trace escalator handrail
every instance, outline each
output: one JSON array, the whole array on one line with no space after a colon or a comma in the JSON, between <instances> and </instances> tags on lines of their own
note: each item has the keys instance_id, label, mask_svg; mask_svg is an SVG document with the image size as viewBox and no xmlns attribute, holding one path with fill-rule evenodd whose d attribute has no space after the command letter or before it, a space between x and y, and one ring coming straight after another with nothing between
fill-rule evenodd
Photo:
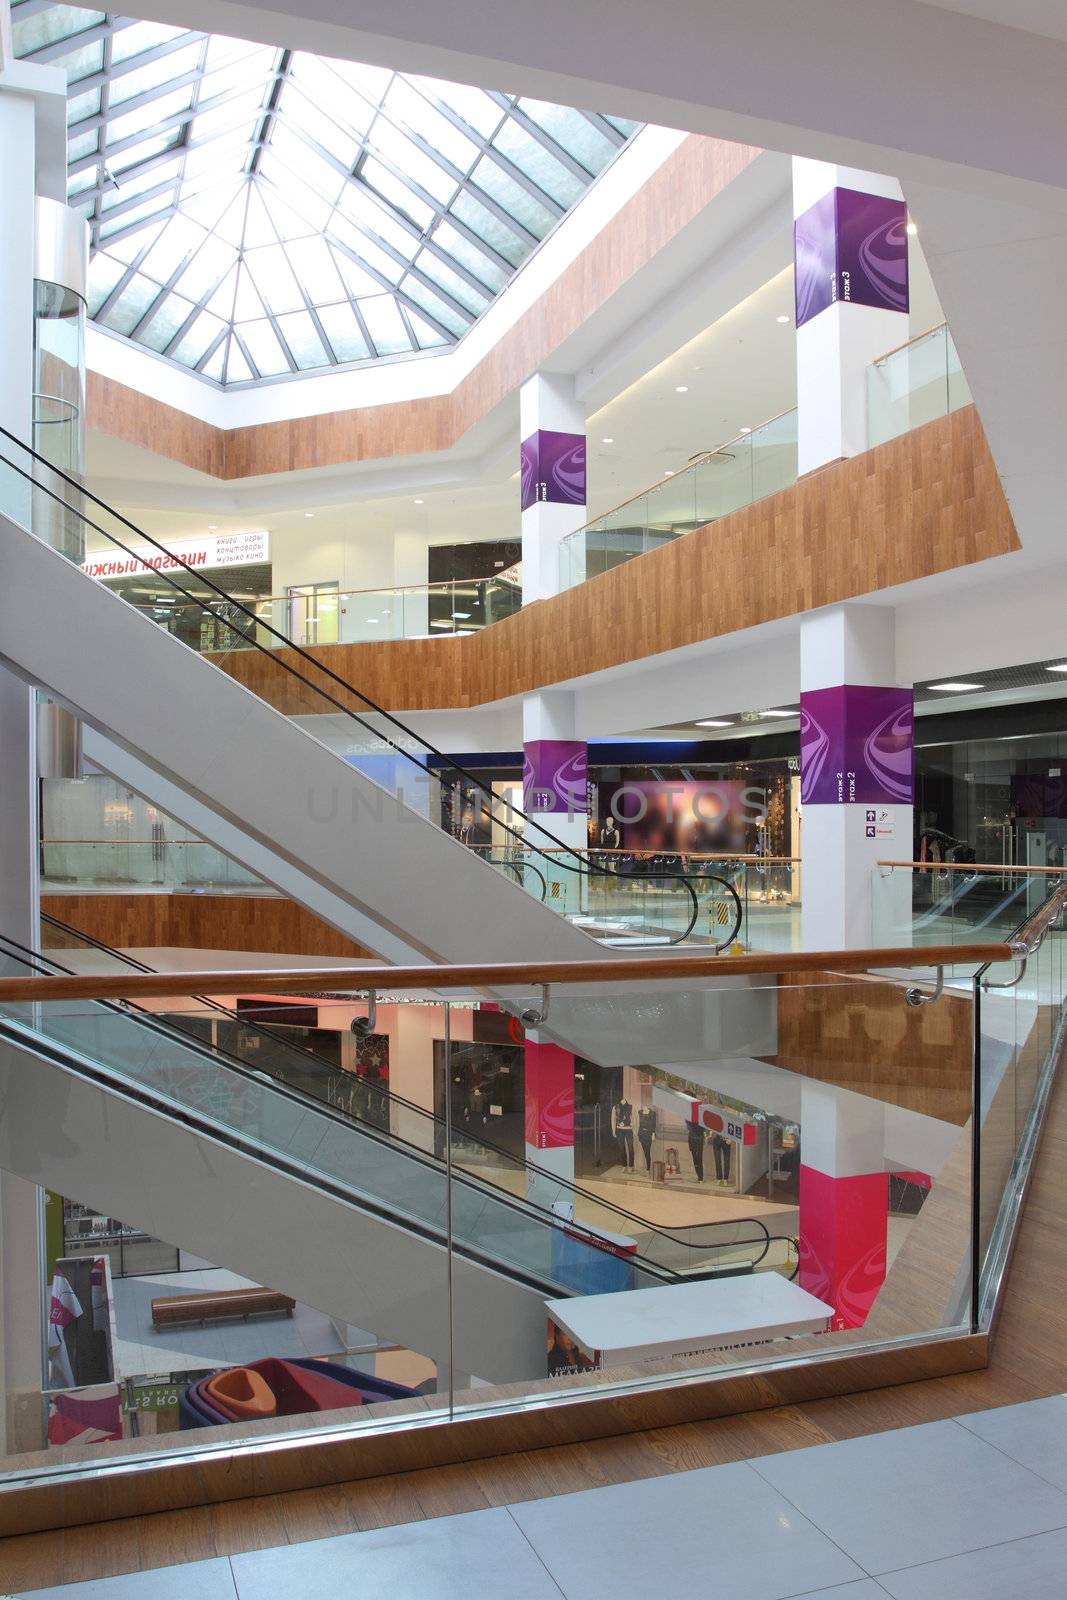
<instances>
[{"instance_id":1,"label":"escalator handrail","mask_svg":"<svg viewBox=\"0 0 1067 1600\"><path fill-rule=\"evenodd\" d=\"M359 715L265 647L255 636L260 628L270 634L299 659L360 700L374 714L384 718L409 739L414 739L425 751L448 766L451 771L493 801L492 786L458 763L346 680L225 591L211 579L199 572L78 481L0 424L0 434L76 492L90 501L168 558L170 565L179 567L220 598L251 624L252 634L240 633L247 643L330 704L387 743L391 749L440 783L440 774L405 747L378 730L370 728ZM539 822L512 806L512 814L523 819L523 833L503 821L497 824L528 848L544 853L543 849L530 841L525 830L531 823L549 843L545 848L556 848L574 856L579 865L569 869L583 875L616 876L602 867L594 874L581 865L578 853ZM0 461L136 561L137 557L114 534L105 529L10 458L0 454ZM691 916L686 929L669 943L681 944L689 937L700 915L696 893L683 876L670 879L682 885L691 903ZM159 575L190 603L207 610L204 600L180 586L170 570ZM450 781L446 786L454 791L455 785Z\"/></svg>"},{"instance_id":2,"label":"escalator handrail","mask_svg":"<svg viewBox=\"0 0 1067 1600\"><path fill-rule=\"evenodd\" d=\"M611 1201L604 1200L578 1185L561 1178L532 1162L519 1158L503 1147L481 1136L464 1131L462 1137L494 1154L503 1156L515 1166L551 1182L561 1190L624 1219L649 1235L692 1250L724 1249L750 1242L763 1245L755 1264L763 1260L770 1248L770 1235L765 1223L757 1217L732 1219L720 1222L711 1221L686 1225L687 1229L730 1227L748 1223L761 1231L762 1237L752 1241L735 1239L723 1244L703 1244L676 1236L674 1230L658 1227ZM313 1052L258 1023L252 1024L217 1000L206 996L193 996L197 1002L242 1026L261 1034L312 1064L317 1070L325 1070L327 1065ZM79 939L99 951L145 974L152 974L156 969L78 930L45 912L40 912L41 921ZM382 1090L388 1101L431 1122L436 1132L445 1130L444 1118L386 1088ZM44 952L34 952L6 935L0 935L0 941L20 950L27 957L39 957L64 971L68 971ZM248 1064L218 1045L213 1050L247 1068ZM173 1031L184 1032L172 1013L166 1013ZM139 1006L137 1010L149 1017L165 1014L147 1012ZM408 1145L400 1136L389 1134L401 1143ZM362 1122L356 1115L349 1114L350 1120ZM545 1209L530 1202L538 1212ZM192 1035L187 1035L197 1043L204 1044ZM313 1096L309 1096L318 1106L320 1102Z\"/></svg>"}]
</instances>

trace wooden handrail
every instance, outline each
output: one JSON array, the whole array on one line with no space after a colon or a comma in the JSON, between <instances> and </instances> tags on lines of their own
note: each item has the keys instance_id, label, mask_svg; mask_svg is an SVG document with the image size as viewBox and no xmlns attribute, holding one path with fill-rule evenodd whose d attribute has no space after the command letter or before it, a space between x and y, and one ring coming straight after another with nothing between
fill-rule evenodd
<instances>
[{"instance_id":1,"label":"wooden handrail","mask_svg":"<svg viewBox=\"0 0 1067 1600\"><path fill-rule=\"evenodd\" d=\"M987 873L992 874L1035 874L1058 875L1067 874L1067 867L1047 866L1031 866L945 862L927 860L925 861L878 861L878 867L891 868L907 868L930 871L957 871L975 874Z\"/></svg>"},{"instance_id":2,"label":"wooden handrail","mask_svg":"<svg viewBox=\"0 0 1067 1600\"><path fill-rule=\"evenodd\" d=\"M1067 907L1067 883L1062 883L1032 914L1018 929L1013 942L1019 954L1033 954L1040 945L1052 924Z\"/></svg>"},{"instance_id":3,"label":"wooden handrail","mask_svg":"<svg viewBox=\"0 0 1067 1600\"><path fill-rule=\"evenodd\" d=\"M297 995L310 991L367 993L418 990L527 989L544 985L612 983L824 972L832 974L861 973L874 969L974 965L1015 960L1015 950L1006 943L965 944L719 957L701 954L574 962L510 963L473 965L371 966L134 974L119 976L97 975L0 979L0 1002L188 997L252 992Z\"/></svg>"}]
</instances>

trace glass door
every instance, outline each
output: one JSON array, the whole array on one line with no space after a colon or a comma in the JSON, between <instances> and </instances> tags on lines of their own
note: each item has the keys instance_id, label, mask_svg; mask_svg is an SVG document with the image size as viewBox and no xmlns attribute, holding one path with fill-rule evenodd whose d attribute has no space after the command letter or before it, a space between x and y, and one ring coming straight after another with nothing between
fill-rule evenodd
<instances>
[{"instance_id":1,"label":"glass door","mask_svg":"<svg viewBox=\"0 0 1067 1600\"><path fill-rule=\"evenodd\" d=\"M315 584L289 586L289 633L292 642L300 646L337 643L339 636L339 583L335 581Z\"/></svg>"}]
</instances>

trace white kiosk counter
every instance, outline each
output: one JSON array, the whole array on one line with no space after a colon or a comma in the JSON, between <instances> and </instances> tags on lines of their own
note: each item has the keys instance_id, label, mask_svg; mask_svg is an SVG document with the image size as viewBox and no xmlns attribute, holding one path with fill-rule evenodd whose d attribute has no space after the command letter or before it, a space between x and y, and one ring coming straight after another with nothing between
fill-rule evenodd
<instances>
[{"instance_id":1,"label":"white kiosk counter","mask_svg":"<svg viewBox=\"0 0 1067 1600\"><path fill-rule=\"evenodd\" d=\"M697 1355L705 1351L764 1344L781 1338L826 1331L834 1308L772 1270L735 1277L704 1280L648 1289L549 1300L545 1302L550 1319L562 1329L595 1367L611 1367L649 1359Z\"/></svg>"}]
</instances>

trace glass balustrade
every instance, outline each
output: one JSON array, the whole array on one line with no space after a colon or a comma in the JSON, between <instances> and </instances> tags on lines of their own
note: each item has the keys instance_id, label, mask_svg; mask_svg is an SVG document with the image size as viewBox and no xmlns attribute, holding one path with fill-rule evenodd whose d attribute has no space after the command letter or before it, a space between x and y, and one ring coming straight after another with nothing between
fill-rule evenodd
<instances>
[{"instance_id":1,"label":"glass balustrade","mask_svg":"<svg viewBox=\"0 0 1067 1600\"><path fill-rule=\"evenodd\" d=\"M939 1372L973 1367L973 1334L988 1329L1064 1034L1063 888L993 937L978 914L950 941L823 957L812 971L765 956L676 967L653 956L590 976L504 968L418 977L377 968L338 973L336 990L264 973L184 981L184 995L150 994L170 980L69 931L41 956L4 940L0 974L0 1161L67 1195L70 1216L144 1230L196 1255L205 1326L170 1334L185 1273L116 1282L104 1263L90 1295L91 1249L52 1261L40 1313L43 1334L52 1293L72 1314L44 1343L35 1405L20 1397L21 1443L10 1442L1 1470L23 1489L41 1475L109 1472L112 1462L151 1464L161 1452L213 1450L295 1448L468 1416L534 1412L578 1398L654 1395L676 1384L774 1383L781 1369L801 1396L806 1362L821 1393L836 1358L863 1356L876 1383L884 1353L895 1381L935 1357ZM479 1075L476 1019L490 1014L514 1030L524 1092ZM254 1420L227 1405L234 1368L280 1383L285 1405ZM33 1456L89 1396L116 1436L69 1442L55 1458ZM213 1297L239 1290L266 1297L262 1315L215 1330ZM40 978L89 971L95 993L51 990ZM296 1032L295 1012L314 1013L315 1049ZM604 1124L595 1145L582 1134L598 1104ZM349 1042L335 1057L318 1053L327 1034ZM314 1355L321 1389L299 1380Z\"/></svg>"},{"instance_id":2,"label":"glass balustrade","mask_svg":"<svg viewBox=\"0 0 1067 1600\"><path fill-rule=\"evenodd\" d=\"M797 474L797 412L790 411L698 458L658 484L563 539L559 550L559 583L563 591L794 484Z\"/></svg>"},{"instance_id":3,"label":"glass balustrade","mask_svg":"<svg viewBox=\"0 0 1067 1600\"><path fill-rule=\"evenodd\" d=\"M880 358L868 368L867 383L868 443L871 448L971 403L972 397L951 335L945 323Z\"/></svg>"}]
</instances>

